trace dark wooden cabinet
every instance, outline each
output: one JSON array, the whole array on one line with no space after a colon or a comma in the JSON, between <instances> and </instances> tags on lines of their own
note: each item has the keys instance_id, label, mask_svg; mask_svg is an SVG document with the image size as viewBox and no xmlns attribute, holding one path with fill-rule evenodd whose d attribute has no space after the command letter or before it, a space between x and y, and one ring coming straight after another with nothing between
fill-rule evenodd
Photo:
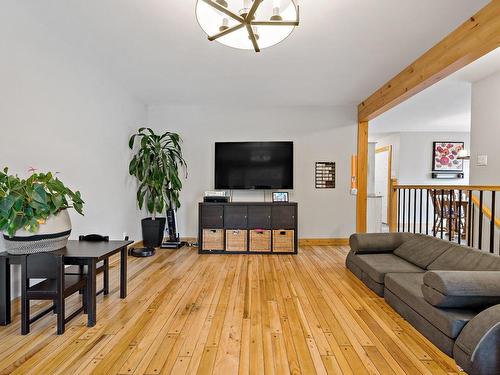
<instances>
[{"instance_id":1,"label":"dark wooden cabinet","mask_svg":"<svg viewBox=\"0 0 500 375\"><path fill-rule=\"evenodd\" d=\"M229 229L246 229L248 221L248 211L246 206L236 205L237 206L226 205L224 208L224 214L223 218L224 224L224 228Z\"/></svg>"},{"instance_id":2,"label":"dark wooden cabinet","mask_svg":"<svg viewBox=\"0 0 500 375\"><path fill-rule=\"evenodd\" d=\"M271 213L272 212L271 207L267 206L261 206L249 205L248 208L249 217L248 224L248 229L271 229Z\"/></svg>"},{"instance_id":3,"label":"dark wooden cabinet","mask_svg":"<svg viewBox=\"0 0 500 375\"><path fill-rule=\"evenodd\" d=\"M296 254L298 249L298 208L297 203L283 203L236 202L232 203L199 203L199 253L252 253L261 252L269 254ZM239 231L247 236L246 245L246 251L227 251L225 247L228 243L227 238L229 231ZM257 231L260 236L270 236L272 245L271 251L267 249L256 249L252 244L252 237ZM294 240L282 242L282 238L273 238L279 235L283 231ZM218 233L221 228L223 233L217 240L213 233ZM204 243L204 239L213 238L210 243Z\"/></svg>"},{"instance_id":4,"label":"dark wooden cabinet","mask_svg":"<svg viewBox=\"0 0 500 375\"><path fill-rule=\"evenodd\" d=\"M295 226L295 217L296 211L293 206L275 206L271 207L272 211L272 229L293 229Z\"/></svg>"},{"instance_id":5,"label":"dark wooden cabinet","mask_svg":"<svg viewBox=\"0 0 500 375\"><path fill-rule=\"evenodd\" d=\"M201 225L206 228L215 229L224 228L224 206L219 204L215 205L205 205L201 207Z\"/></svg>"}]
</instances>

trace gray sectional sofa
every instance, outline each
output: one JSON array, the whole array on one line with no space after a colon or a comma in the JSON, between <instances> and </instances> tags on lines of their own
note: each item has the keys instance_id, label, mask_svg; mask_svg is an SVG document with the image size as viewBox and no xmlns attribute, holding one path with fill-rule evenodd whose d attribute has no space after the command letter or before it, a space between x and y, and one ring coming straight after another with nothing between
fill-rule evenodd
<instances>
[{"instance_id":1,"label":"gray sectional sofa","mask_svg":"<svg viewBox=\"0 0 500 375\"><path fill-rule=\"evenodd\" d=\"M353 234L350 239L351 250L346 259L346 267L390 305L419 331L444 352L455 359L458 365L472 375L500 374L500 257L491 254L425 235L406 233L378 233L376 234Z\"/></svg>"}]
</instances>

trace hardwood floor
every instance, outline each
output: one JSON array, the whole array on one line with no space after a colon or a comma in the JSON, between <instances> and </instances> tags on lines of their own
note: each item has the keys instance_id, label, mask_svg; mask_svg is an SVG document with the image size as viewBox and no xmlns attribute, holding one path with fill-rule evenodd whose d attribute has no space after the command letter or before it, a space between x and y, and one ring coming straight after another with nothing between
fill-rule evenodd
<instances>
[{"instance_id":1,"label":"hardwood floor","mask_svg":"<svg viewBox=\"0 0 500 375\"><path fill-rule=\"evenodd\" d=\"M55 336L55 316L49 316L34 324L30 336L21 336L18 314L10 326L0 328L0 373L35 374L170 374L423 374L453 374L459 372L454 362L436 348L350 273L344 266L347 247L302 247L298 256L232 255L198 255L195 249L184 248L178 251L160 250L155 257L143 259L129 258L129 294L126 300L119 300L117 260L111 264L111 296L98 298L98 324L90 329L85 326L86 316L82 315L70 322L64 335ZM76 295L69 304L68 311L78 302Z\"/></svg>"}]
</instances>

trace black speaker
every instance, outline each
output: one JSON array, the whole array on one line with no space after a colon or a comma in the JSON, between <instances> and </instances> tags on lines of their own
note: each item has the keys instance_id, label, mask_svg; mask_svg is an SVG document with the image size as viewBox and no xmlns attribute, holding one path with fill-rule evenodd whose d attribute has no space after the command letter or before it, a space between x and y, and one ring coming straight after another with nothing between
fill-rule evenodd
<instances>
[{"instance_id":1,"label":"black speaker","mask_svg":"<svg viewBox=\"0 0 500 375\"><path fill-rule=\"evenodd\" d=\"M229 201L229 197L227 196L205 196L204 198L204 202L207 203L228 203Z\"/></svg>"}]
</instances>

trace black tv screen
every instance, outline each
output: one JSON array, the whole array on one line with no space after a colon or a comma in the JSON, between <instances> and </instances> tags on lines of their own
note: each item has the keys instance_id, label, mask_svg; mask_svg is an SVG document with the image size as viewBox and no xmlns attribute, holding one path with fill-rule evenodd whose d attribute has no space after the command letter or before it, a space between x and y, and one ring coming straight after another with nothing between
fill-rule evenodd
<instances>
[{"instance_id":1,"label":"black tv screen","mask_svg":"<svg viewBox=\"0 0 500 375\"><path fill-rule=\"evenodd\" d=\"M293 142L219 142L215 143L215 189L293 189Z\"/></svg>"}]
</instances>

